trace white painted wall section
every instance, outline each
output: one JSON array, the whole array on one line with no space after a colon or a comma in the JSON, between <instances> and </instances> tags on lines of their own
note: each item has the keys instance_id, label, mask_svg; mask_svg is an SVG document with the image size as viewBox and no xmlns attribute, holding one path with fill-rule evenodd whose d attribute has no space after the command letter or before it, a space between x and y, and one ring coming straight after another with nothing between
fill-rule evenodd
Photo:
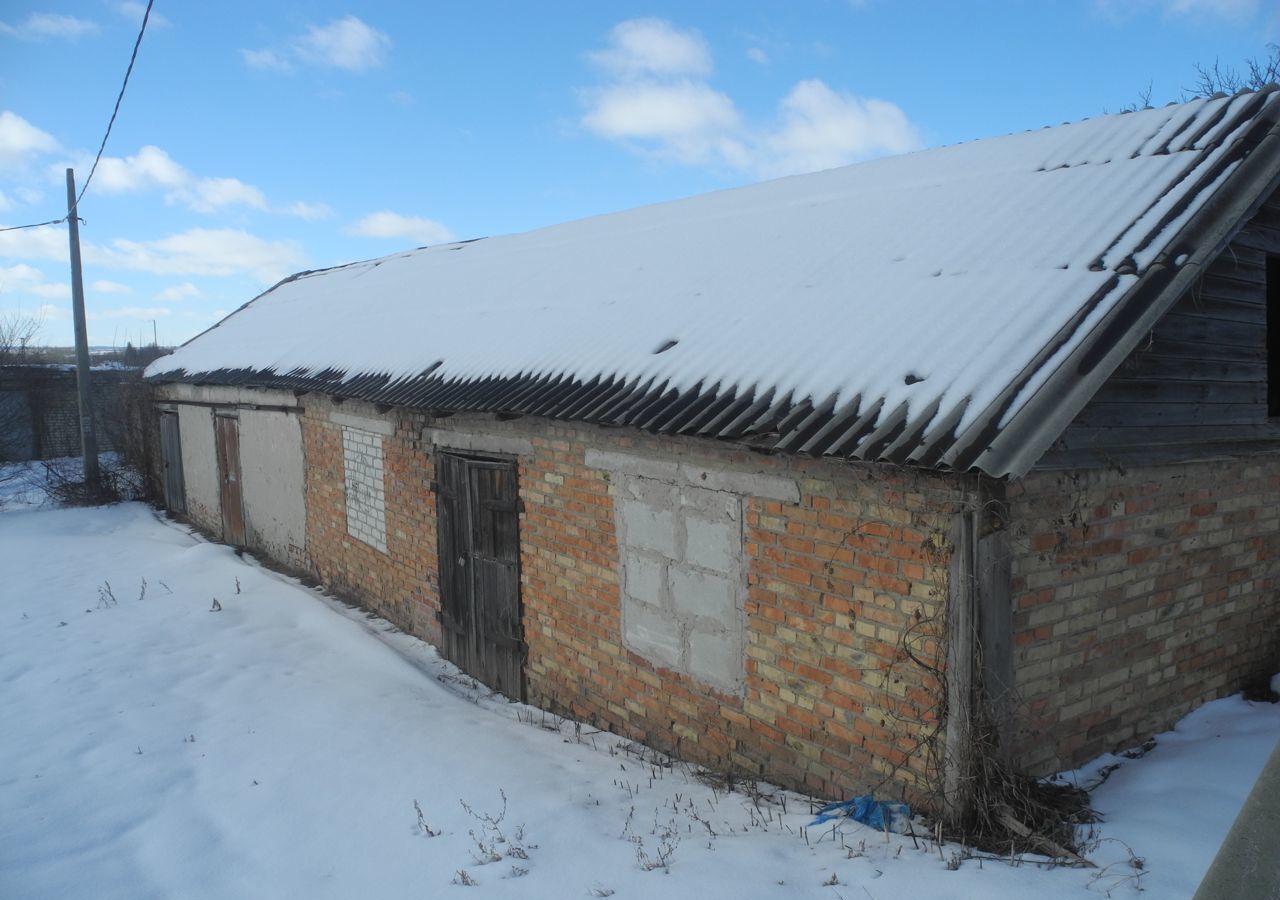
<instances>
[{"instance_id":1,"label":"white painted wall section","mask_svg":"<svg viewBox=\"0 0 1280 900\"><path fill-rule=\"evenodd\" d=\"M180 405L178 409L180 437L187 511L188 516L196 523L217 534L221 534L222 528L219 482L214 427L211 408L202 406Z\"/></svg>"},{"instance_id":2,"label":"white painted wall section","mask_svg":"<svg viewBox=\"0 0 1280 900\"><path fill-rule=\"evenodd\" d=\"M274 558L298 568L306 568L308 561L305 542L305 467L300 424L296 415L287 412L240 410L240 448L244 507L249 544L265 551Z\"/></svg>"}]
</instances>

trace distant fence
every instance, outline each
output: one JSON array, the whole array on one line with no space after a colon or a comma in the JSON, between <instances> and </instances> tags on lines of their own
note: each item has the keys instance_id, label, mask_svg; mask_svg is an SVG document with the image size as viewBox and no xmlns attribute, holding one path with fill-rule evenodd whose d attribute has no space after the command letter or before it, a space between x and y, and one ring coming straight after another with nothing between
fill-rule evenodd
<instances>
[{"instance_id":1,"label":"distant fence","mask_svg":"<svg viewBox=\"0 0 1280 900\"><path fill-rule=\"evenodd\" d=\"M75 368L59 366L0 366L0 461L21 461L77 455L81 452L79 414ZM119 397L127 384L138 380L137 370L99 369L91 373L92 397L99 451L112 450L113 418L118 415Z\"/></svg>"}]
</instances>

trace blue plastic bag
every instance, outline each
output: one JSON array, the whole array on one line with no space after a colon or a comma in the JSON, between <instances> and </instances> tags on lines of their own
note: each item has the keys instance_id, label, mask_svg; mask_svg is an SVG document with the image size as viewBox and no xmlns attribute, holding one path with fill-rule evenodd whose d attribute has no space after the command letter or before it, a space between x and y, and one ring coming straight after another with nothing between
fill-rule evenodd
<instances>
[{"instance_id":1,"label":"blue plastic bag","mask_svg":"<svg viewBox=\"0 0 1280 900\"><path fill-rule=\"evenodd\" d=\"M882 832L886 830L902 833L907 830L911 816L910 807L905 803L890 801L879 801L870 795L861 795L848 800L832 803L819 810L809 827L840 818L850 818Z\"/></svg>"}]
</instances>

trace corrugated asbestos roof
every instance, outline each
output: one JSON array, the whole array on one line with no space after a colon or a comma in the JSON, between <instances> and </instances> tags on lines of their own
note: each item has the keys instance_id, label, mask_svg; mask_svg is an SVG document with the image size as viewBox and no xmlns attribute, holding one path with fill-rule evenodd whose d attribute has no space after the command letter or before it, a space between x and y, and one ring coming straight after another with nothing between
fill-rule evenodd
<instances>
[{"instance_id":1,"label":"corrugated asbestos roof","mask_svg":"<svg viewBox=\"0 0 1280 900\"><path fill-rule=\"evenodd\" d=\"M533 415L732 440L771 450L1010 474L1025 472L1204 263L1208 262L1280 174L1279 92L1194 101L792 177L512 235L423 249L288 278L148 369L151 379L293 388L422 409Z\"/></svg>"}]
</instances>

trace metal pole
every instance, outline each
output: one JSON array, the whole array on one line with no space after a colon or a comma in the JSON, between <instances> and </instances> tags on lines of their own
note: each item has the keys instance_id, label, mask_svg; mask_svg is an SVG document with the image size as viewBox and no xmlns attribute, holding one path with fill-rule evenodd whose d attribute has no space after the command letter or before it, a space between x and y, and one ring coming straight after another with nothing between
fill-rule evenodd
<instances>
[{"instance_id":1,"label":"metal pole","mask_svg":"<svg viewBox=\"0 0 1280 900\"><path fill-rule=\"evenodd\" d=\"M90 386L90 375L78 224L78 215L73 168L66 168L71 272L77 368L77 385L84 478L86 483L91 486L99 483L98 455Z\"/></svg>"}]
</instances>

